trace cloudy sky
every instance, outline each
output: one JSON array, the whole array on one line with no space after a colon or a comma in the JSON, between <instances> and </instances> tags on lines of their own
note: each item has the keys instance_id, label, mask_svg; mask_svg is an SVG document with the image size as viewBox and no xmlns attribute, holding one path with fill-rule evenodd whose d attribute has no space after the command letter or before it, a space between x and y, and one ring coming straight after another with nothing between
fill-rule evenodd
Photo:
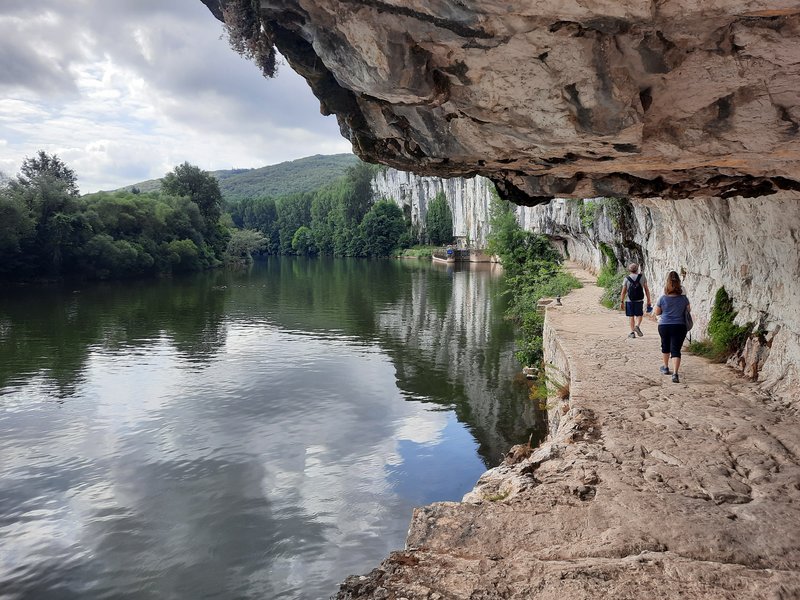
<instances>
[{"instance_id":1,"label":"cloudy sky","mask_svg":"<svg viewBox=\"0 0 800 600\"><path fill-rule=\"evenodd\" d=\"M277 79L264 80L256 66L230 50L221 25L198 0L4 0L0 4L0 173L15 175L23 158L42 150L59 155L77 174L82 193L113 188L160 176L185 160L207 170L258 167L314 154L351 152L350 143L340 136L335 117L321 117L318 103L303 80L284 64Z\"/></svg>"}]
</instances>

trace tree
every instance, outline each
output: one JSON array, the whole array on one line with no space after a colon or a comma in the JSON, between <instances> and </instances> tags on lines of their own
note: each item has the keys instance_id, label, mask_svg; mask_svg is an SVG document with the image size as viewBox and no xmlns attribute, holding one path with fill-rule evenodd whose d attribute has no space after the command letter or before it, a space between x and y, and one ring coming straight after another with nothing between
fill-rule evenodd
<instances>
[{"instance_id":1,"label":"tree","mask_svg":"<svg viewBox=\"0 0 800 600\"><path fill-rule=\"evenodd\" d=\"M222 196L217 179L208 172L186 162L177 166L161 180L163 192L176 196L187 196L197 205L210 230L216 224L221 216Z\"/></svg>"},{"instance_id":2,"label":"tree","mask_svg":"<svg viewBox=\"0 0 800 600\"><path fill-rule=\"evenodd\" d=\"M314 237L310 228L306 226L302 226L294 233L291 244L293 251L299 255L312 255L316 254L316 249L314 245Z\"/></svg>"},{"instance_id":3,"label":"tree","mask_svg":"<svg viewBox=\"0 0 800 600\"><path fill-rule=\"evenodd\" d=\"M56 155L50 156L41 149L35 157L26 157L23 161L17 180L17 184L26 187L34 186L44 177L51 178L64 184L66 190L73 197L79 196L79 191L77 185L77 178L75 172L71 169Z\"/></svg>"},{"instance_id":4,"label":"tree","mask_svg":"<svg viewBox=\"0 0 800 600\"><path fill-rule=\"evenodd\" d=\"M426 227L429 238L432 243L436 245L450 243L453 239L453 224L452 213L446 200L444 193L440 192L429 204L426 216Z\"/></svg>"},{"instance_id":5,"label":"tree","mask_svg":"<svg viewBox=\"0 0 800 600\"><path fill-rule=\"evenodd\" d=\"M226 252L226 258L232 262L239 262L247 264L253 261L252 254L262 251L267 246L267 241L264 235L260 231L248 229L243 230L236 230L232 232Z\"/></svg>"},{"instance_id":6,"label":"tree","mask_svg":"<svg viewBox=\"0 0 800 600\"><path fill-rule=\"evenodd\" d=\"M345 183L347 191L344 201L346 210L345 214L348 221L356 224L360 223L370 208L373 201L372 180L377 170L376 166L362 162L347 168L345 176Z\"/></svg>"},{"instance_id":7,"label":"tree","mask_svg":"<svg viewBox=\"0 0 800 600\"><path fill-rule=\"evenodd\" d=\"M406 226L402 210L392 201L379 201L373 205L369 212L365 215L361 224L361 228L364 240L366 254L370 256L388 256L398 247L400 238L406 230Z\"/></svg>"},{"instance_id":8,"label":"tree","mask_svg":"<svg viewBox=\"0 0 800 600\"><path fill-rule=\"evenodd\" d=\"M173 270L176 271L193 271L201 269L200 253L198 247L192 240L183 239L171 241L168 245L168 249Z\"/></svg>"},{"instance_id":9,"label":"tree","mask_svg":"<svg viewBox=\"0 0 800 600\"><path fill-rule=\"evenodd\" d=\"M295 234L300 227L311 225L311 206L313 195L306 193L300 193L280 198L276 203L278 233L280 242L280 254L291 254L293 250L292 244Z\"/></svg>"}]
</instances>

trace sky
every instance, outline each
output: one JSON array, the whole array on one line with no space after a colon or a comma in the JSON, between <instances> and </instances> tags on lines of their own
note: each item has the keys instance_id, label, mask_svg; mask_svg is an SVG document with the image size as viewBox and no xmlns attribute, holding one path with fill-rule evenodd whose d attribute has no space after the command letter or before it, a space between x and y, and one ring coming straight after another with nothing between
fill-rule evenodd
<instances>
[{"instance_id":1,"label":"sky","mask_svg":"<svg viewBox=\"0 0 800 600\"><path fill-rule=\"evenodd\" d=\"M23 159L42 150L57 155L76 172L81 193L114 188L162 176L184 160L207 170L259 167L311 155L351 152L351 144L340 135L335 116L323 117L308 85L283 62L275 79L265 79L254 64L237 55L229 46L221 25L199 0L0 0L0 173L15 176Z\"/></svg>"}]
</instances>

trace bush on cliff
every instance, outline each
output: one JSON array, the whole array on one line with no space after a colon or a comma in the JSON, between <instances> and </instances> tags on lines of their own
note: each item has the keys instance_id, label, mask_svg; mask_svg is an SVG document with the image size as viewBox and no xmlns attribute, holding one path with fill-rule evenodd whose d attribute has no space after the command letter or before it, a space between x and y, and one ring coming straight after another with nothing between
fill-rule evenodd
<instances>
[{"instance_id":1,"label":"bush on cliff","mask_svg":"<svg viewBox=\"0 0 800 600\"><path fill-rule=\"evenodd\" d=\"M619 263L612 248L606 244L601 242L600 249L604 258L604 263L600 271L596 284L600 287L605 288L604 293L600 301L603 306L612 309L616 309L619 305L619 299L621 295L625 273L618 272L618 267Z\"/></svg>"},{"instance_id":2,"label":"bush on cliff","mask_svg":"<svg viewBox=\"0 0 800 600\"><path fill-rule=\"evenodd\" d=\"M743 348L745 343L753 328L754 324L750 322L744 325L736 325L734 321L738 313L734 308L732 299L728 294L724 287L720 287L716 294L707 330L709 339L691 343L689 347L690 351L716 360L723 361Z\"/></svg>"},{"instance_id":3,"label":"bush on cliff","mask_svg":"<svg viewBox=\"0 0 800 600\"><path fill-rule=\"evenodd\" d=\"M581 285L576 278L563 270L560 256L546 237L525 231L520 227L510 204L495 197L492 204L491 219L491 233L488 240L488 251L500 257L511 298L506 316L520 327L520 335L517 341L517 358L524 365L538 366L542 360L544 315L537 311L537 303L541 298L562 295Z\"/></svg>"}]
</instances>

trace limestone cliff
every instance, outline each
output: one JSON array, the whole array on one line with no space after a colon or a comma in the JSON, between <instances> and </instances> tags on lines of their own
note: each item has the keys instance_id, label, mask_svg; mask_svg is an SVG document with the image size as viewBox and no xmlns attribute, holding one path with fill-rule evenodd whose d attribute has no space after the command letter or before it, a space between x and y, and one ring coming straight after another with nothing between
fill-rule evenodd
<instances>
[{"instance_id":1,"label":"limestone cliff","mask_svg":"<svg viewBox=\"0 0 800 600\"><path fill-rule=\"evenodd\" d=\"M604 263L602 244L613 251L619 263L642 262L656 298L668 270L680 271L696 317L695 339L704 336L716 290L724 286L734 300L738 313L737 323L755 323L754 331L743 352L732 359L731 364L769 389L800 401L800 273L800 206L792 195L783 193L764 198L669 200L655 199L620 202L555 200L539 206L518 208L518 219L524 229L553 237L566 255L597 273ZM473 179L424 177L389 169L374 178L373 187L378 196L390 198L409 209L415 223L424 223L427 204L437 193L443 192L454 215L454 236L468 236L474 247L483 248L489 231L490 181L479 177ZM595 218L586 220L586 204L597 208Z\"/></svg>"},{"instance_id":2,"label":"limestone cliff","mask_svg":"<svg viewBox=\"0 0 800 600\"><path fill-rule=\"evenodd\" d=\"M540 205L554 196L576 198L607 196L640 198L623 233L602 229L579 234L574 227L577 217L562 204L520 217L534 227L565 237L573 254L597 265L599 241L615 245L622 256L637 256L656 272L681 267L698 308L706 314L714 288L724 285L739 302L740 316L760 326L741 366L754 377L758 370L779 388L795 385L798 359L798 203L800 193L800 5L788 0L697 0L552 2L443 2L439 0L202 0L226 25L236 48L269 60L275 47L309 83L325 113L336 114L342 131L362 158L426 175L452 176L483 175L494 181L500 194L522 205ZM465 184L417 180L417 190L386 178L384 187L424 215L424 200L437 185L448 189L457 233L474 243L485 238L486 207L476 200L489 187L478 177ZM691 202L670 204L669 200L694 198Z\"/></svg>"},{"instance_id":3,"label":"limestone cliff","mask_svg":"<svg viewBox=\"0 0 800 600\"><path fill-rule=\"evenodd\" d=\"M372 187L377 198L390 199L410 213L413 225L424 229L428 203L440 193L444 194L453 216L453 235L463 240L469 247L485 249L489 227L489 214L492 183L484 177L443 179L429 176L419 176L412 173L391 169L387 169L378 173L373 180Z\"/></svg>"},{"instance_id":4,"label":"limestone cliff","mask_svg":"<svg viewBox=\"0 0 800 600\"><path fill-rule=\"evenodd\" d=\"M620 262L636 261L643 264L655 297L660 294L668 270L681 272L696 318L695 336L703 336L717 288L724 287L734 300L740 324L751 322L756 326L743 352L732 359L731 363L770 390L792 399L800 407L800 251L800 206L791 194L776 194L768 199L760 198L670 200L652 199L612 205L596 202L599 210L588 230L581 218L581 202L556 199L549 204L521 210L520 218L523 226L561 240L570 258L596 271L603 263L601 243L613 249Z\"/></svg>"},{"instance_id":5,"label":"limestone cliff","mask_svg":"<svg viewBox=\"0 0 800 600\"><path fill-rule=\"evenodd\" d=\"M220 19L225 9L239 45L264 56L273 43L295 70L307 79L326 113L336 114L343 132L361 158L416 172L444 177L479 174L493 178L502 194L524 205L553 197L634 196L688 197L706 195L726 197L767 195L781 189L800 190L800 43L800 7L791 0L698 0L551 2L448 2L432 0L203 0Z\"/></svg>"}]
</instances>

